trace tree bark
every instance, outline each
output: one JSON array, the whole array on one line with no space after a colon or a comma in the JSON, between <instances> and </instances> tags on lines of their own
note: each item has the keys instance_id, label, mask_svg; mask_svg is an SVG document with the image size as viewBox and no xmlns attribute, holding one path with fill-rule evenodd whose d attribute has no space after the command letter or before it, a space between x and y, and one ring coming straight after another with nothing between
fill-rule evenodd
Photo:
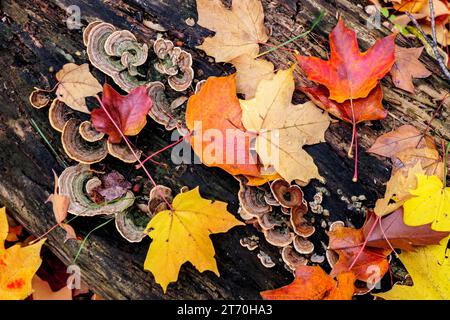
<instances>
[{"instance_id":1,"label":"tree bark","mask_svg":"<svg viewBox=\"0 0 450 320\"><path fill-rule=\"evenodd\" d=\"M0 45L0 147L0 203L8 208L17 220L36 236L43 234L55 223L50 205L44 203L53 188L52 169L62 172L62 160L72 164L63 151L58 133L49 126L46 111L32 109L27 99L34 86L50 89L55 83L54 72L68 62L84 63L88 61L84 48L81 30L69 30L65 23L67 6L77 5L81 11L83 25L98 19L111 23L118 27L132 31L143 41L156 37L156 32L145 26L144 21L151 21L167 28L167 38L183 41L186 49L193 54L196 77L200 79L232 72L230 65L215 64L196 48L211 32L197 25L191 27L184 22L189 18L197 19L195 0L29 0L3 0L1 4ZM212 236L221 278L209 272L200 273L189 264L183 266L177 283L170 285L166 296L143 266L150 240L136 245L129 244L120 237L113 226L109 225L95 232L89 239L77 262L82 270L82 277L93 290L105 298L118 299L257 299L260 291L287 284L293 277L278 261L279 251L263 241L260 248L278 262L276 268L268 269L260 264L255 252L251 252L240 246L239 239L249 234L259 234L252 227L236 228L228 233ZM434 60L424 54L421 60L433 74L429 78L415 81L417 93L410 94L394 87L389 77L382 81L385 98L384 104L389 113L387 120L360 125L360 181L352 184L353 160L346 158L351 136L351 127L341 122L332 124L326 135L327 142L307 148L327 181L325 186L331 194L325 201L325 207L331 211L331 221L345 220L359 227L365 218L360 213L348 207L341 197L364 194L368 199L364 204L371 207L384 192L383 184L390 176L389 161L366 154L365 149L373 143L377 136L407 123L424 130L449 88ZM327 15L310 35L295 42L291 47L305 54L326 57L328 50L328 35L337 22L336 15L341 15L349 26L358 32L361 47L366 50L376 39L391 33L386 29L369 29L366 24L368 17L363 9L364 1L320 0L279 1L292 5L281 6L275 1L263 0L267 25L272 33L270 43L277 45L307 29L322 9ZM199 165L170 166L167 170L149 166L157 182L171 186L176 190L183 185L194 187L200 185L203 196L228 202L230 211L236 214L238 184L231 176L220 170ZM139 137L139 144L148 154L170 144L170 133L150 121ZM63 244L64 234L61 229L48 234L47 246L66 263L70 264L79 248L80 242L70 241ZM449 104L447 100L439 114L430 124L430 131L436 138L450 140ZM78 233L85 235L104 220L100 219L79 218L74 224ZM267 56L279 68L290 66L294 59L289 53L279 50ZM320 219L316 219L317 232L313 237L317 253L324 254L323 244L328 241ZM406 39L399 34L397 42L401 46L421 45L416 40ZM311 199L320 183L314 182L305 188L306 198ZM112 161L111 165L130 175L134 174L129 166L120 165ZM53 148L55 152L43 140L32 123L36 124ZM170 164L170 151L157 160ZM300 94L296 94L295 100L306 99Z\"/></svg>"}]
</instances>

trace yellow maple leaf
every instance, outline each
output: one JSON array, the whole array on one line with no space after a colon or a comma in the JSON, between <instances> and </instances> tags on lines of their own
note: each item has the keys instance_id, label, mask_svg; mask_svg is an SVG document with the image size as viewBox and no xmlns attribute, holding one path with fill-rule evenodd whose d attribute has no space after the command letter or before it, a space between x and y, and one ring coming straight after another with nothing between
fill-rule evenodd
<instances>
[{"instance_id":1,"label":"yellow maple leaf","mask_svg":"<svg viewBox=\"0 0 450 320\"><path fill-rule=\"evenodd\" d=\"M209 55L215 58L217 62L228 62L244 54L248 54L254 58L259 52L259 44L267 42L268 37L264 23L264 14L263 7L260 0L233 0L231 11L223 5L222 0L197 0L198 20L199 25L216 32L215 36L206 38L203 44L197 48L204 50Z\"/></svg>"},{"instance_id":2,"label":"yellow maple leaf","mask_svg":"<svg viewBox=\"0 0 450 320\"><path fill-rule=\"evenodd\" d=\"M22 247L19 243L5 250L4 242L8 234L8 226L5 209L3 207L0 211L0 300L19 300L27 298L32 292L32 279L41 264L40 251L45 239L44 239L30 246Z\"/></svg>"},{"instance_id":3,"label":"yellow maple leaf","mask_svg":"<svg viewBox=\"0 0 450 320\"><path fill-rule=\"evenodd\" d=\"M417 174L424 174L425 172L422 168L421 163L417 162L411 169L406 167L396 171L391 177L389 181L387 182L385 196L383 199L378 199L375 206L374 211L378 216L383 216L393 212L402 206L403 206L404 202L412 197L409 190L417 188ZM390 201L395 199L395 202Z\"/></svg>"},{"instance_id":4,"label":"yellow maple leaf","mask_svg":"<svg viewBox=\"0 0 450 320\"><path fill-rule=\"evenodd\" d=\"M303 148L304 145L311 145L326 141L324 135L330 123L330 119L327 113L322 111L311 102L295 106L291 103L295 85L293 72L295 65L289 69L279 71L272 80L261 80L254 99L240 101L243 112L242 121L244 126L248 131L257 133L255 144L255 149L264 165L273 167L286 181L299 180L305 183L314 178L322 179L312 158Z\"/></svg>"},{"instance_id":5,"label":"yellow maple leaf","mask_svg":"<svg viewBox=\"0 0 450 320\"><path fill-rule=\"evenodd\" d=\"M402 252L399 256L400 260L405 266L413 281L413 286L408 286L396 284L390 291L384 293L374 294L377 296L389 300L450 300L450 259L447 253L447 244L450 238L450 236L441 241L439 245L421 247L414 251Z\"/></svg>"},{"instance_id":6,"label":"yellow maple leaf","mask_svg":"<svg viewBox=\"0 0 450 320\"><path fill-rule=\"evenodd\" d=\"M236 67L236 80L237 92L245 95L245 98L248 99L254 98L259 82L264 79L269 80L273 78L274 74L274 66L271 62L261 59L255 59L249 55L245 54L234 59L230 62Z\"/></svg>"},{"instance_id":7,"label":"yellow maple leaf","mask_svg":"<svg viewBox=\"0 0 450 320\"><path fill-rule=\"evenodd\" d=\"M86 105L86 97L93 96L102 91L102 86L94 76L90 73L88 64L78 65L72 63L68 63L55 75L59 83L56 93L58 99L73 109L85 113L90 113L90 112Z\"/></svg>"},{"instance_id":8,"label":"yellow maple leaf","mask_svg":"<svg viewBox=\"0 0 450 320\"><path fill-rule=\"evenodd\" d=\"M417 174L417 188L414 190L410 190L411 195L414 197L406 201L404 205L404 223L411 226L417 226L432 223L432 229L436 231L450 231L450 187L444 188L442 181L436 176L428 176L421 174Z\"/></svg>"},{"instance_id":9,"label":"yellow maple leaf","mask_svg":"<svg viewBox=\"0 0 450 320\"><path fill-rule=\"evenodd\" d=\"M160 212L151 220L147 227L152 241L143 268L152 272L157 283L161 285L165 293L169 283L177 281L180 268L184 263L189 261L201 272L208 270L212 271L219 276L215 258L215 251L209 235L226 232L233 227L244 224L227 211L227 203L218 201L212 201L201 198L198 188L176 195L172 205L174 212L168 210Z\"/></svg>"}]
</instances>

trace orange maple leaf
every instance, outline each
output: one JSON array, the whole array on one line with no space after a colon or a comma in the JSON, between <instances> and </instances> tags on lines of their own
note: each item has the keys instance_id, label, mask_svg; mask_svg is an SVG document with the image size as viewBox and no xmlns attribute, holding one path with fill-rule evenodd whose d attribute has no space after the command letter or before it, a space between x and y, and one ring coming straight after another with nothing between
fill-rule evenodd
<instances>
[{"instance_id":1,"label":"orange maple leaf","mask_svg":"<svg viewBox=\"0 0 450 320\"><path fill-rule=\"evenodd\" d=\"M246 131L242 123L242 113L241 106L237 97L235 74L225 77L210 77L199 92L190 98L186 110L186 125L192 133L190 139L192 147L205 165L219 167L233 175L245 175L249 180L249 185L260 185L277 178L279 175L261 175L260 166L256 157L256 152L253 156L250 150L251 140L256 136ZM214 132L221 137L205 135L205 132ZM201 125L201 132L196 127L196 123Z\"/></svg>"},{"instance_id":2,"label":"orange maple leaf","mask_svg":"<svg viewBox=\"0 0 450 320\"><path fill-rule=\"evenodd\" d=\"M396 34L377 40L374 46L364 53L360 52L355 31L346 27L341 18L330 35L330 43L331 53L330 60L326 61L316 57L311 57L296 55L300 66L307 75L308 79L326 86L330 92L330 99L334 100L340 103L350 99L366 98L379 82L391 69L395 60L395 41Z\"/></svg>"},{"instance_id":3,"label":"orange maple leaf","mask_svg":"<svg viewBox=\"0 0 450 320\"><path fill-rule=\"evenodd\" d=\"M372 120L380 120L385 118L388 113L384 108L382 104L383 94L380 85L373 89L367 97L353 100L353 113L352 110L352 104L349 100L342 103L339 103L328 98L329 96L329 91L325 86L309 85L298 88L303 92L318 106L336 117L349 123L353 123L353 116L356 123Z\"/></svg>"},{"instance_id":4,"label":"orange maple leaf","mask_svg":"<svg viewBox=\"0 0 450 320\"><path fill-rule=\"evenodd\" d=\"M261 296L266 300L351 300L351 299L355 290L354 284L356 278L352 272L348 272L342 273L337 276L337 282L330 276L325 273L321 267L317 266L301 266L296 269L296 279L290 284L280 288L261 292Z\"/></svg>"},{"instance_id":5,"label":"orange maple leaf","mask_svg":"<svg viewBox=\"0 0 450 320\"><path fill-rule=\"evenodd\" d=\"M339 260L334 265L330 275L335 276L341 273L351 271L355 274L356 279L366 282L376 283L382 278L389 268L389 264L387 257L391 252L391 250L365 247L363 249L364 241L364 236L363 229L359 229L349 228L338 225L333 230L329 232L329 249L335 251L339 256Z\"/></svg>"}]
</instances>

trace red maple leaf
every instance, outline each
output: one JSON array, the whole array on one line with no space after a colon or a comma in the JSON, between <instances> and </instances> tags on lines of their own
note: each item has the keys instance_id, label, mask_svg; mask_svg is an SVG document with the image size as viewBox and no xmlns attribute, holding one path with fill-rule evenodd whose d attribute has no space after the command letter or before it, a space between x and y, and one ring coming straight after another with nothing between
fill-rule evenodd
<instances>
[{"instance_id":1,"label":"red maple leaf","mask_svg":"<svg viewBox=\"0 0 450 320\"><path fill-rule=\"evenodd\" d=\"M330 59L326 61L316 57L310 57L297 55L297 59L300 66L306 74L309 80L322 84L328 88L330 92L330 99L334 100L340 103L350 99L366 98L378 83L391 69L395 61L395 41L396 34L377 40L374 46L364 53L360 53L356 34L353 30L346 27L341 18L330 35L330 46L331 52Z\"/></svg>"},{"instance_id":2,"label":"red maple leaf","mask_svg":"<svg viewBox=\"0 0 450 320\"><path fill-rule=\"evenodd\" d=\"M134 89L127 96L122 96L109 85L105 83L103 90L102 99L102 103L107 110L111 117L125 136L133 136L138 134L145 126L147 122L146 117L153 105L151 98L147 94L146 86L141 86ZM108 134L110 143L120 143L122 139L121 135L114 124L102 108L92 110L91 116L91 120L97 131Z\"/></svg>"}]
</instances>

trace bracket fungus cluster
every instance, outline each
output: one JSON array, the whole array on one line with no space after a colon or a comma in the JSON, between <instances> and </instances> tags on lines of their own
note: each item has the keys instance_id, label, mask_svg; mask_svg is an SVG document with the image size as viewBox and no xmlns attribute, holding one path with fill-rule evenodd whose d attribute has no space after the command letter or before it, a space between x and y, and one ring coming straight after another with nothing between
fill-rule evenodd
<instances>
[{"instance_id":1,"label":"bracket fungus cluster","mask_svg":"<svg viewBox=\"0 0 450 320\"><path fill-rule=\"evenodd\" d=\"M155 69L162 74L165 74L169 76L168 81L170 87L176 91L184 91L189 88L194 78L194 72L192 66L192 56L188 53L180 48L175 46L172 41L159 38L154 43L153 48L159 61L154 64Z\"/></svg>"},{"instance_id":2,"label":"bracket fungus cluster","mask_svg":"<svg viewBox=\"0 0 450 320\"><path fill-rule=\"evenodd\" d=\"M98 21L89 24L84 31L83 37L89 59L93 66L111 77L114 82L124 91L129 92L138 86L145 85L148 89L148 94L152 99L154 104L148 115L157 122L165 126L168 131L172 130L180 124L173 115L174 104L170 102L165 92L166 88L160 78L166 75L168 85L177 92L185 91L190 87L194 79L194 71L192 67L192 57L189 53L174 45L171 41L160 38L154 41L153 47L154 55L149 52L149 46L144 43L140 43L132 33L126 30L117 30L112 24ZM152 66L159 75L155 75L151 68Z\"/></svg>"},{"instance_id":3,"label":"bracket fungus cluster","mask_svg":"<svg viewBox=\"0 0 450 320\"><path fill-rule=\"evenodd\" d=\"M147 83L147 76L139 72L138 67L142 66L146 61L148 57L148 45L139 43L134 35L130 32L126 30L118 30L112 25L108 23L96 21L89 24L84 31L83 38L87 53L91 64L104 73L110 76L117 85L128 93L136 87Z\"/></svg>"},{"instance_id":4,"label":"bracket fungus cluster","mask_svg":"<svg viewBox=\"0 0 450 320\"><path fill-rule=\"evenodd\" d=\"M113 216L115 219L115 224L118 231L128 242L140 242L146 237L145 228L150 219L149 215L141 211L135 204L135 196L132 191L128 190L132 186L120 174L114 171L110 173L101 175L90 169L89 165L80 164L66 168L60 176L58 181L60 189L60 194L67 196L70 201L68 212L76 216L83 216L87 217L100 216Z\"/></svg>"},{"instance_id":5,"label":"bracket fungus cluster","mask_svg":"<svg viewBox=\"0 0 450 320\"><path fill-rule=\"evenodd\" d=\"M303 192L299 186L295 184L292 185L282 179L277 179L270 184L270 188L247 186L246 179L242 178L240 181L240 188L238 196L240 203L240 216L249 224L253 224L257 229L263 233L267 242L277 247L281 247L281 257L285 264L290 270L294 271L297 266L308 264L308 256L314 254L314 244L307 239L314 234L315 230L314 226L310 225L305 217L308 211L308 205L304 197ZM241 246L250 247L250 241L242 239Z\"/></svg>"}]
</instances>

